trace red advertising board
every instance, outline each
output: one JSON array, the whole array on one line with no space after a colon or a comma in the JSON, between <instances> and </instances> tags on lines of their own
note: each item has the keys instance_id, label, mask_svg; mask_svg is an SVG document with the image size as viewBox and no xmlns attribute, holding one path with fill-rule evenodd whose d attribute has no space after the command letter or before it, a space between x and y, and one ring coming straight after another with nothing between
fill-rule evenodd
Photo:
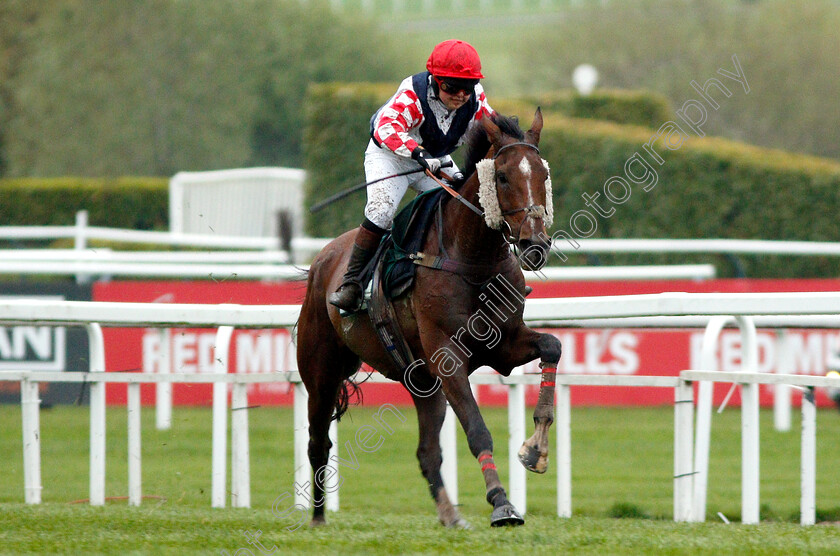
<instances>
[{"instance_id":1,"label":"red advertising board","mask_svg":"<svg viewBox=\"0 0 840 556\"><path fill-rule=\"evenodd\" d=\"M683 369L698 368L702 330L622 329L570 329L549 331L561 339L564 352L557 372L574 374L676 375ZM305 284L301 282L285 283L249 282L122 281L95 284L92 299L99 301L264 304L299 304L303 299ZM173 329L164 332L150 329L110 328L104 330L106 346L106 370L111 371L135 371L156 372L161 350L168 349L172 371L186 373L212 372L215 331L208 329ZM840 280L769 280L723 279L703 281L665 281L532 283L532 297L568 297L657 293L669 291L710 292L840 291ZM287 330L235 331L230 356L234 372L267 372L295 368L294 348ZM840 352L840 330L786 330L785 334L793 353L793 364L796 373L823 375L829 358ZM573 387L572 402L579 405L657 405L674 403L671 389L635 388ZM259 384L249 387L249 403L256 405L289 404L292 399L288 384ZM721 337L718 362L721 371L734 371L740 368L740 336L737 330L725 330ZM364 387L364 403L410 403L410 398L400 385L369 384ZM775 372L777 358L777 330L759 330L759 371ZM210 385L174 385L173 403L183 405L202 405L211 403ZM506 389L500 386L480 386L477 393L481 405L506 405ZM109 385L108 402L114 404L125 404L125 386ZM761 387L761 402L765 405L772 403L772 386ZM142 403L154 403L154 387L143 386ZM721 401L727 390L726 385L717 385L716 400ZM536 386L528 388L528 403L535 403L537 390ZM823 406L830 403L823 392L817 392L818 400ZM525 372L538 372L535 362L525 367ZM731 403L738 404L737 394Z\"/></svg>"}]
</instances>

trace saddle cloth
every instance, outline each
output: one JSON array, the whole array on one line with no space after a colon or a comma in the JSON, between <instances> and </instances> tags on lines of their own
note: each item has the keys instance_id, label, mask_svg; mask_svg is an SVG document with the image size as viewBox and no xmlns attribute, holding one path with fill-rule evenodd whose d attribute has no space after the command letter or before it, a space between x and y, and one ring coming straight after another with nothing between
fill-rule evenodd
<instances>
[{"instance_id":1,"label":"saddle cloth","mask_svg":"<svg viewBox=\"0 0 840 556\"><path fill-rule=\"evenodd\" d=\"M447 192L439 187L419 194L396 215L391 231L383 236L376 254L363 272L360 278L363 286L364 298L360 312L369 310L372 290L371 281L375 269L381 265L381 275L383 279L383 289L388 299L398 298L410 289L413 284L417 266L409 256L421 250L429 227L434 217L435 211L442 196ZM342 310L342 316L347 314Z\"/></svg>"},{"instance_id":2,"label":"saddle cloth","mask_svg":"<svg viewBox=\"0 0 840 556\"><path fill-rule=\"evenodd\" d=\"M396 215L389 238L383 238L383 243L389 243L388 247L381 253L383 268L383 286L387 296L392 299L398 298L411 288L413 283L417 266L409 256L422 250L424 240L434 217L435 211L442 196L447 192L442 188L436 188L419 195Z\"/></svg>"}]
</instances>

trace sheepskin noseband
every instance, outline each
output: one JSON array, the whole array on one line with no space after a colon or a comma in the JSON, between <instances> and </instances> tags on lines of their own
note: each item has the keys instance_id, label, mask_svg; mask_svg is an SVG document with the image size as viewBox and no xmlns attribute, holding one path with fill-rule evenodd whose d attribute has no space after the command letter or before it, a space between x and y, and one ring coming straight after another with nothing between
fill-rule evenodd
<instances>
[{"instance_id":1,"label":"sheepskin noseband","mask_svg":"<svg viewBox=\"0 0 840 556\"><path fill-rule=\"evenodd\" d=\"M493 159L482 159L476 166L479 182L479 202L484 212L485 221L488 227L498 230L503 224L503 215L499 203L496 186L495 171L495 163ZM548 174L545 184L546 199L544 207L540 206L535 207L537 212L536 217L543 218L545 227L550 228L553 223L553 204L552 187L549 164L545 159L541 159ZM544 209L544 216L542 211L538 209Z\"/></svg>"}]
</instances>

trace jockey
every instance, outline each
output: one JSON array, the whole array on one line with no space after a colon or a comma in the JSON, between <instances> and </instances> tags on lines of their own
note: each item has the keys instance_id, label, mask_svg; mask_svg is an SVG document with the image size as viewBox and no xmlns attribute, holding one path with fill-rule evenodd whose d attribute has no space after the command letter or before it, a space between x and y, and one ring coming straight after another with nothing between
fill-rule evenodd
<instances>
[{"instance_id":1,"label":"jockey","mask_svg":"<svg viewBox=\"0 0 840 556\"><path fill-rule=\"evenodd\" d=\"M396 92L371 118L371 139L365 153L364 165L367 182L420 167L436 175L443 165L452 161L450 154L461 144L466 133L484 117L493 114L479 80L483 77L478 53L470 44L457 40L446 40L434 48L426 64L427 71L405 78ZM437 183L423 172L384 180L368 186L364 220L358 230L346 273L338 290L330 295L328 302L346 311L357 311L362 303L361 275L378 247L381 237L391 226L401 200L408 187L421 192L437 187ZM460 178L457 166L453 164L453 176Z\"/></svg>"}]
</instances>

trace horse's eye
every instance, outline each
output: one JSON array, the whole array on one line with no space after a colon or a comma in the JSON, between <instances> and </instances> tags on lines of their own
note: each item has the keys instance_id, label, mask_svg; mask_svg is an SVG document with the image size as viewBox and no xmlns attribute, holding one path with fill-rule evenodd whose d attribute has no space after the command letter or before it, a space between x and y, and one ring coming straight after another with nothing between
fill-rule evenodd
<instances>
[{"instance_id":1,"label":"horse's eye","mask_svg":"<svg viewBox=\"0 0 840 556\"><path fill-rule=\"evenodd\" d=\"M508 184L507 178L505 174L501 172L500 171L497 175L497 180L499 184L506 187Z\"/></svg>"}]
</instances>

